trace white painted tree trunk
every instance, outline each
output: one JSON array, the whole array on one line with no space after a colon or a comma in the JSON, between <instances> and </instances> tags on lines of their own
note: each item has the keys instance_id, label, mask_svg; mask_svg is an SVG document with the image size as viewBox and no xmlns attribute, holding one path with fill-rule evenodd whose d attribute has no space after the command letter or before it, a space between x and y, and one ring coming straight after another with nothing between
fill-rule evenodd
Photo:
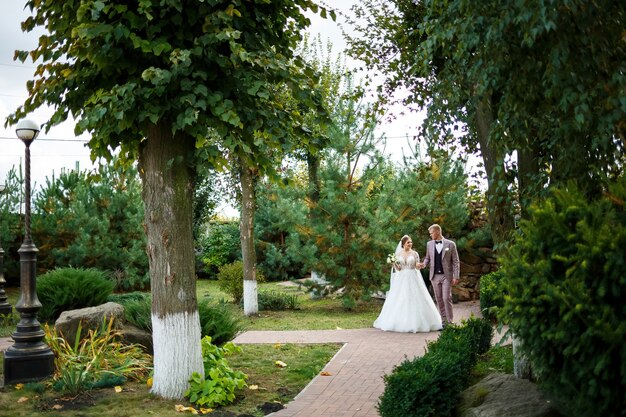
<instances>
[{"instance_id":1,"label":"white painted tree trunk","mask_svg":"<svg viewBox=\"0 0 626 417\"><path fill-rule=\"evenodd\" d=\"M145 226L147 237L147 252L151 277L154 366L152 393L163 398L182 400L189 385L189 380L193 372L203 373L200 324L197 304L193 231L193 187L195 171L185 157L192 154L195 148L195 139L180 132L173 136L170 125L149 126L146 142L140 148L140 170L143 186L142 194L145 207Z\"/></svg>"},{"instance_id":2,"label":"white painted tree trunk","mask_svg":"<svg viewBox=\"0 0 626 417\"><path fill-rule=\"evenodd\" d=\"M154 343L154 374L152 392L164 398L173 399L182 399L189 385L188 381L193 372L204 373L201 353L201 334L199 317L197 312L193 313L177 313L160 318L156 315L152 314L153 339L159 343Z\"/></svg>"},{"instance_id":3,"label":"white painted tree trunk","mask_svg":"<svg viewBox=\"0 0 626 417\"><path fill-rule=\"evenodd\" d=\"M247 315L254 314L258 313L257 280L244 280L243 294L244 298L244 314Z\"/></svg>"},{"instance_id":4,"label":"white painted tree trunk","mask_svg":"<svg viewBox=\"0 0 626 417\"><path fill-rule=\"evenodd\" d=\"M519 378L524 379L533 380L533 375L531 363L521 349L521 342L514 334L512 337L512 342L514 365L514 375Z\"/></svg>"},{"instance_id":5,"label":"white painted tree trunk","mask_svg":"<svg viewBox=\"0 0 626 417\"><path fill-rule=\"evenodd\" d=\"M244 162L239 161L240 167L240 177L242 196L242 205L240 220L240 231L242 251L243 268L244 306L244 314L249 315L258 314L258 302L256 272L256 253L254 243L254 223L256 203L255 182L256 174L251 167L246 166Z\"/></svg>"}]
</instances>

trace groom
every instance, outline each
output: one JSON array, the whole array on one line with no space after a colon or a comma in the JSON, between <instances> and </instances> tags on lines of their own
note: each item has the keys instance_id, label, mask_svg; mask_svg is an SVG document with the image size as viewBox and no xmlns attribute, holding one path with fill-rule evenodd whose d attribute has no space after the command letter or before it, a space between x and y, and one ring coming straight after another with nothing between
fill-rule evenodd
<instances>
[{"instance_id":1,"label":"groom","mask_svg":"<svg viewBox=\"0 0 626 417\"><path fill-rule=\"evenodd\" d=\"M451 286L457 284L459 280L460 264L455 242L444 238L442 235L441 227L437 224L433 224L428 229L431 239L427 244L426 254L420 266L420 269L430 265L430 269L429 273L435 295L437 305L441 315L444 327L453 320L452 297Z\"/></svg>"}]
</instances>

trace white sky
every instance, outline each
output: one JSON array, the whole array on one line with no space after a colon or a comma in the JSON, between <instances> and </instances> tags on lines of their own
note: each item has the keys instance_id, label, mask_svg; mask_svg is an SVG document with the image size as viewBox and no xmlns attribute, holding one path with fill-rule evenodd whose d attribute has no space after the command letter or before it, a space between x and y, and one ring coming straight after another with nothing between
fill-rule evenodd
<instances>
[{"instance_id":1,"label":"white sky","mask_svg":"<svg viewBox=\"0 0 626 417\"><path fill-rule=\"evenodd\" d=\"M27 98L26 81L32 78L36 66L31 63L22 64L13 60L14 50L33 50L37 43L37 34L21 32L20 24L30 13L23 8L24 1L10 0L0 0L0 77L0 183L4 182L6 174L12 167L24 162L24 144L16 138L14 126L4 127L6 117L18 107ZM58 173L65 168L74 169L78 163L81 169L92 167L89 155L89 149L85 146L88 136L76 137L73 132L74 125L70 121L53 128L48 132L41 132L38 138L31 146L31 174L35 186L42 183L46 178ZM393 159L400 160L403 148L408 150L406 136L412 137L416 133L421 122L419 114L409 114L404 116L400 116L393 123L380 125L378 133L384 133L388 138L387 153L392 152ZM345 42L338 24L329 19L312 16L312 24L309 31L313 37L319 34L332 42L335 51L342 51L345 47ZM28 117L41 124L51 116L53 109L41 108L36 112ZM357 0L335 0L332 5L346 12ZM396 108L392 111L398 115L404 109ZM338 22L342 19L338 16Z\"/></svg>"}]
</instances>

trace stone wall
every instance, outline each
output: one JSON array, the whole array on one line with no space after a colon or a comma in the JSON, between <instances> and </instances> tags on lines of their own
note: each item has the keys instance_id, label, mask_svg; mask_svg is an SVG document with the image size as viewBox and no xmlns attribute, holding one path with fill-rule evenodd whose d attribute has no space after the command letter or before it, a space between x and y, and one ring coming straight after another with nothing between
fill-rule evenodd
<instances>
[{"instance_id":1,"label":"stone wall","mask_svg":"<svg viewBox=\"0 0 626 417\"><path fill-rule=\"evenodd\" d=\"M479 294L480 277L498 269L498 265L491 247L472 247L465 250L459 250L460 266L460 281L458 285L452 288L453 302L463 301L478 300ZM473 201L469 203L470 218L468 226L470 231L484 227L487 223L486 207L483 202L477 201Z\"/></svg>"},{"instance_id":2,"label":"stone wall","mask_svg":"<svg viewBox=\"0 0 626 417\"><path fill-rule=\"evenodd\" d=\"M460 280L458 285L452 288L453 299L455 302L460 301L467 301L479 299L479 291L480 277L498 269L498 265L491 249L486 247L473 250L472 253L463 251L459 252L460 264Z\"/></svg>"}]
</instances>

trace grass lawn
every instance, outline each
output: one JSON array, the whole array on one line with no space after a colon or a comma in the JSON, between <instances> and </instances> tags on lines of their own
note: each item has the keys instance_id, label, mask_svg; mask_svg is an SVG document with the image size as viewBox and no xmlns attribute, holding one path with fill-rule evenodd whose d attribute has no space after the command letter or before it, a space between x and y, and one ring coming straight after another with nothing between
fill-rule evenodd
<instances>
[{"instance_id":1,"label":"grass lawn","mask_svg":"<svg viewBox=\"0 0 626 417\"><path fill-rule=\"evenodd\" d=\"M235 403L219 409L210 415L216 417L230 412L232 416L243 414L258 416L265 415L256 408L262 404L278 402L284 404L296 396L332 357L341 346L336 344L320 344L316 345L242 345L242 352L226 358L233 369L241 370L248 375L248 387L240 392ZM151 395L146 383L125 383L122 392L116 393L114 388L98 389L76 397L66 397L48 387L42 393L38 393L43 386L31 384L19 390L13 386L5 387L0 394L0 415L8 417L71 417L95 416L102 417L132 417L141 416L172 417L192 414L176 412L176 405L191 406L188 402L164 400ZM274 364L278 360L285 362L288 367L280 368ZM249 389L254 385L257 389Z\"/></svg>"}]
</instances>

